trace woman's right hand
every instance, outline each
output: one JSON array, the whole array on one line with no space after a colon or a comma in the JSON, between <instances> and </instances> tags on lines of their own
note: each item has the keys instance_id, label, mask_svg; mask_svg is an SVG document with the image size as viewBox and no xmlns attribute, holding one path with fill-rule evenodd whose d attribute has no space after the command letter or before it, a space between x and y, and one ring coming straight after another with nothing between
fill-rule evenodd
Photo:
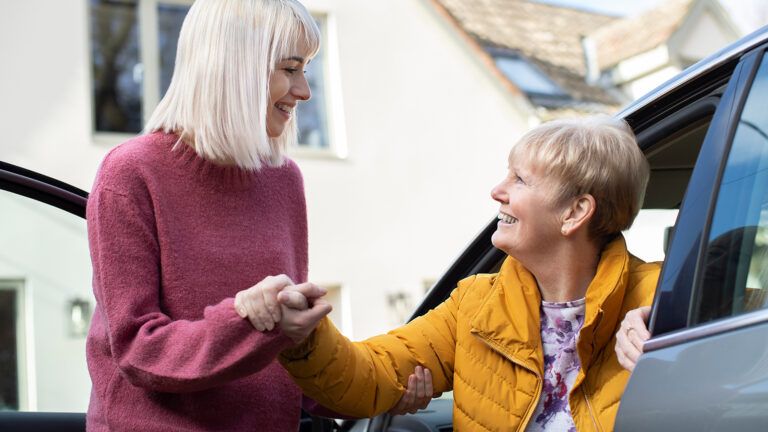
<instances>
[{"instance_id":1,"label":"woman's right hand","mask_svg":"<svg viewBox=\"0 0 768 432\"><path fill-rule=\"evenodd\" d=\"M310 283L306 283L288 287L280 292L277 298L282 307L281 311L282 317L280 324L282 333L290 338L297 344L305 340L314 330L321 319L332 311L332 306L321 298L327 292L322 288Z\"/></svg>"},{"instance_id":2,"label":"woman's right hand","mask_svg":"<svg viewBox=\"0 0 768 432\"><path fill-rule=\"evenodd\" d=\"M280 305L277 300L278 293L287 287L293 285L293 281L287 276L282 274L275 276L268 276L252 287L237 293L235 297L234 306L235 310L241 318L248 318L255 329L260 331L271 330L279 323L282 317Z\"/></svg>"},{"instance_id":3,"label":"woman's right hand","mask_svg":"<svg viewBox=\"0 0 768 432\"><path fill-rule=\"evenodd\" d=\"M297 343L303 341L314 329L321 318L328 314L332 308L328 303L321 299L326 293L325 289L311 283L306 283L294 285L292 280L284 275L268 277L252 287L238 293L235 298L234 307L239 316L249 319L254 328L260 331L271 330L279 324L283 333Z\"/></svg>"},{"instance_id":4,"label":"woman's right hand","mask_svg":"<svg viewBox=\"0 0 768 432\"><path fill-rule=\"evenodd\" d=\"M616 342L615 349L619 363L627 370L633 371L636 364L640 356L643 352L643 343L651 337L647 327L647 324L651 309L650 305L629 311L624 318L616 335Z\"/></svg>"}]
</instances>

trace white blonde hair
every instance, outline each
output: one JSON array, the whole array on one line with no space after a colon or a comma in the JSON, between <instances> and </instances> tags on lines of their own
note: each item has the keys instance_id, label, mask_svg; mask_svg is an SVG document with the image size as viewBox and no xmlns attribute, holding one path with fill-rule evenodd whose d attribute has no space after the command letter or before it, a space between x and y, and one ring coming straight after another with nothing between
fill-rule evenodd
<instances>
[{"instance_id":1,"label":"white blonde hair","mask_svg":"<svg viewBox=\"0 0 768 432\"><path fill-rule=\"evenodd\" d=\"M279 61L297 55L309 59L317 53L320 43L320 32L312 16L297 0L195 0L182 25L173 75L169 88L145 126L145 132L161 131L178 134L180 140L191 146L204 159L226 163L233 163L243 168L259 170L263 165L278 166L283 163L286 149L297 141L296 115L292 117L281 136L272 138L268 136L266 122L269 99L269 79ZM307 52L296 52L301 41L308 48Z\"/></svg>"},{"instance_id":2,"label":"white blonde hair","mask_svg":"<svg viewBox=\"0 0 768 432\"><path fill-rule=\"evenodd\" d=\"M633 132L625 121L602 115L578 119L564 119L544 123L524 135L510 153L510 165L514 159L526 161L552 180L556 191L555 202L562 203L583 194L592 194L596 203L596 209L589 226L592 237L606 240L631 226L642 204L649 176L649 165L637 143Z\"/></svg>"}]
</instances>

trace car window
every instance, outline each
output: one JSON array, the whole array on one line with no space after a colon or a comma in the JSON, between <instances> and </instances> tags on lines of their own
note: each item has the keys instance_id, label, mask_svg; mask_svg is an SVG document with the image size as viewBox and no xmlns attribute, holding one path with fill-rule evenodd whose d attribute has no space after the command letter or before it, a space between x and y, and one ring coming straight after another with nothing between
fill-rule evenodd
<instances>
[{"instance_id":1,"label":"car window","mask_svg":"<svg viewBox=\"0 0 768 432\"><path fill-rule=\"evenodd\" d=\"M765 106L768 99L768 57L764 57L755 77L740 118L720 184L704 257L704 265L695 294L691 318L692 324L702 323L721 318L733 316L764 308L768 303L768 203L768 118L765 114Z\"/></svg>"},{"instance_id":2,"label":"car window","mask_svg":"<svg viewBox=\"0 0 768 432\"><path fill-rule=\"evenodd\" d=\"M0 306L0 410L84 412L87 408L91 384L85 361L85 337L95 302L91 294L91 270L87 239L85 219L25 197L0 190Z\"/></svg>"}]
</instances>

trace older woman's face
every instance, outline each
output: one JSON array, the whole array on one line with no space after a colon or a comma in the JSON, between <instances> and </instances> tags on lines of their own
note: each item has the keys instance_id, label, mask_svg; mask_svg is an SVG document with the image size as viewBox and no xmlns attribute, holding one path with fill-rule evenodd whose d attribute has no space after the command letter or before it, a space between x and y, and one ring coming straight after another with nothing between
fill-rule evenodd
<instances>
[{"instance_id":1,"label":"older woman's face","mask_svg":"<svg viewBox=\"0 0 768 432\"><path fill-rule=\"evenodd\" d=\"M512 161L506 178L491 190L492 198L500 203L497 229L492 237L493 245L519 260L543 256L556 239L560 239L562 225L560 219L563 209L555 203L556 191L552 183L530 164L524 161Z\"/></svg>"},{"instance_id":2,"label":"older woman's face","mask_svg":"<svg viewBox=\"0 0 768 432\"><path fill-rule=\"evenodd\" d=\"M270 77L269 88L269 103L267 113L267 132L269 137L275 138L281 135L294 114L298 102L310 99L311 93L304 71L308 59L298 55L296 55L279 61ZM299 46L299 51L306 47Z\"/></svg>"}]
</instances>

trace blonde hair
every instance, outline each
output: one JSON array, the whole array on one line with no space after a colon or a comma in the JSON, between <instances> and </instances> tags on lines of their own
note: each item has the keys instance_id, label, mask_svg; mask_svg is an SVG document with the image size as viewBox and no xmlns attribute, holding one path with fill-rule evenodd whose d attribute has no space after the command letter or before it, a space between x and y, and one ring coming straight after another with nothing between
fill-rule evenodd
<instances>
[{"instance_id":1,"label":"blonde hair","mask_svg":"<svg viewBox=\"0 0 768 432\"><path fill-rule=\"evenodd\" d=\"M196 0L190 9L181 28L173 76L167 92L151 116L145 127L145 132L161 131L178 134L181 141L190 145L202 157L209 160L235 164L243 168L259 170L264 164L277 167L283 163L286 149L297 141L296 117L292 117L284 132L278 137L270 138L267 132L266 121L269 99L269 79L278 61L298 54L308 59L319 51L320 34L314 19L297 0ZM308 48L308 52L296 53L297 48L302 40Z\"/></svg>"},{"instance_id":2,"label":"blonde hair","mask_svg":"<svg viewBox=\"0 0 768 432\"><path fill-rule=\"evenodd\" d=\"M510 164L514 160L524 160L552 180L556 191L556 203L563 203L582 194L591 194L596 202L596 209L589 226L590 233L593 238L605 240L630 227L641 207L649 176L649 165L637 143L633 132L625 121L607 116L594 116L580 119L567 119L552 121L541 125L524 135L510 153Z\"/></svg>"}]
</instances>

